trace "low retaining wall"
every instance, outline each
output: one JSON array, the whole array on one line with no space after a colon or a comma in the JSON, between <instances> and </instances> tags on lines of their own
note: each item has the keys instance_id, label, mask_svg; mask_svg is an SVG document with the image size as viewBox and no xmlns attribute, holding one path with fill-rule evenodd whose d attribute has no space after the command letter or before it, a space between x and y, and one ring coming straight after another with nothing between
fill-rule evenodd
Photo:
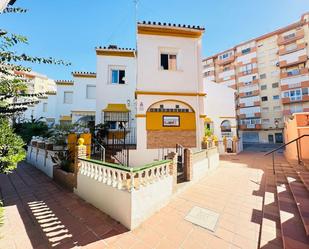
<instances>
[{"instance_id":1,"label":"low retaining wall","mask_svg":"<svg viewBox=\"0 0 309 249\"><path fill-rule=\"evenodd\" d=\"M198 180L204 176L209 170L212 170L218 167L219 163L219 155L217 146L206 150L203 150L192 154L191 158L192 164L192 171L191 169L192 175L192 180L194 181Z\"/></svg>"},{"instance_id":2,"label":"low retaining wall","mask_svg":"<svg viewBox=\"0 0 309 249\"><path fill-rule=\"evenodd\" d=\"M47 150L31 146L28 146L27 155L26 159L28 163L29 163L37 168L43 172L51 178L53 178L53 172L55 164L53 162L51 158L51 156L55 152Z\"/></svg>"},{"instance_id":3,"label":"low retaining wall","mask_svg":"<svg viewBox=\"0 0 309 249\"><path fill-rule=\"evenodd\" d=\"M77 186L74 191L77 195L117 220L129 229L134 229L146 219L166 204L172 195L173 191L173 177L171 173L172 161L167 160L150 164L140 168L130 168L88 159L80 159L80 166L77 177Z\"/></svg>"}]
</instances>

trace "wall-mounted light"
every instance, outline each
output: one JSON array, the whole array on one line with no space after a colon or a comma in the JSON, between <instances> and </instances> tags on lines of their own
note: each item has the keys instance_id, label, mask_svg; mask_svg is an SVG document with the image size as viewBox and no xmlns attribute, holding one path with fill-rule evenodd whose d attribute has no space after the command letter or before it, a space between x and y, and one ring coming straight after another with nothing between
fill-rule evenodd
<instances>
[{"instance_id":1,"label":"wall-mounted light","mask_svg":"<svg viewBox=\"0 0 309 249\"><path fill-rule=\"evenodd\" d=\"M276 128L278 128L279 124L279 121L276 119L274 123L275 123Z\"/></svg>"}]
</instances>

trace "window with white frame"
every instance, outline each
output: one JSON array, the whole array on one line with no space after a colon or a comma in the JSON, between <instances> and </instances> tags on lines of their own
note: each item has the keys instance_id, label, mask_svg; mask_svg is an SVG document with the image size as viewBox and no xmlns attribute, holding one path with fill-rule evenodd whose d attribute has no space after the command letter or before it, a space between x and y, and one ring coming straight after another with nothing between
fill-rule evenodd
<instances>
[{"instance_id":1,"label":"window with white frame","mask_svg":"<svg viewBox=\"0 0 309 249\"><path fill-rule=\"evenodd\" d=\"M160 58L160 66L161 70L177 70L177 54L175 53L169 53L163 52L165 53L161 53Z\"/></svg>"},{"instance_id":2,"label":"window with white frame","mask_svg":"<svg viewBox=\"0 0 309 249\"><path fill-rule=\"evenodd\" d=\"M72 104L73 102L73 92L71 91L65 91L64 94L64 99L63 103L66 104Z\"/></svg>"},{"instance_id":3,"label":"window with white frame","mask_svg":"<svg viewBox=\"0 0 309 249\"><path fill-rule=\"evenodd\" d=\"M244 73L242 74L248 75L246 74L251 74L253 69L256 68L256 63L250 63L252 64L247 64L241 67L240 70L242 72Z\"/></svg>"},{"instance_id":4,"label":"window with white frame","mask_svg":"<svg viewBox=\"0 0 309 249\"><path fill-rule=\"evenodd\" d=\"M233 52L231 51L229 52L227 52L223 54L219 55L219 59L222 60L224 60L230 58L233 54Z\"/></svg>"},{"instance_id":5,"label":"window with white frame","mask_svg":"<svg viewBox=\"0 0 309 249\"><path fill-rule=\"evenodd\" d=\"M302 112L303 110L302 103L294 103L296 104L291 104L290 107L290 111L293 115L293 113Z\"/></svg>"},{"instance_id":6,"label":"window with white frame","mask_svg":"<svg viewBox=\"0 0 309 249\"><path fill-rule=\"evenodd\" d=\"M281 98L280 97L279 95L273 95L273 100L277 100Z\"/></svg>"},{"instance_id":7,"label":"window with white frame","mask_svg":"<svg viewBox=\"0 0 309 249\"><path fill-rule=\"evenodd\" d=\"M96 86L94 85L87 85L86 88L86 98L89 99L95 99L96 97Z\"/></svg>"},{"instance_id":8,"label":"window with white frame","mask_svg":"<svg viewBox=\"0 0 309 249\"><path fill-rule=\"evenodd\" d=\"M47 112L47 103L43 103L43 112Z\"/></svg>"},{"instance_id":9,"label":"window with white frame","mask_svg":"<svg viewBox=\"0 0 309 249\"><path fill-rule=\"evenodd\" d=\"M113 68L111 68L111 77L110 82L113 84L125 84L125 69Z\"/></svg>"},{"instance_id":10,"label":"window with white frame","mask_svg":"<svg viewBox=\"0 0 309 249\"><path fill-rule=\"evenodd\" d=\"M302 93L301 89L294 89L296 90L292 90L283 92L283 97L288 98L290 98L291 101L297 101L302 99Z\"/></svg>"}]
</instances>

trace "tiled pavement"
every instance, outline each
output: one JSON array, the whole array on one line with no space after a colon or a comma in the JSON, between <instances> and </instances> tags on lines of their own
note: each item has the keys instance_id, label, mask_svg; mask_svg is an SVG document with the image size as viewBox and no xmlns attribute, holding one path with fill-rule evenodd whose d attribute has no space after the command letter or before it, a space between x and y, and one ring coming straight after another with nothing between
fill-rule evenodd
<instances>
[{"instance_id":1,"label":"tiled pavement","mask_svg":"<svg viewBox=\"0 0 309 249\"><path fill-rule=\"evenodd\" d=\"M0 175L0 186L5 206L5 224L0 230L1 235L0 244L0 249L55 248L72 248L76 247L95 248L118 248L133 249L144 248L168 249L179 248L234 249L238 248L249 249L257 248L260 227L263 191L260 187L264 167L270 163L270 158L265 158L262 153L248 152L240 155L223 158L218 169L212 172L197 183L187 186L171 200L169 204L151 217L138 228L129 232L121 225L103 213L57 185L36 169L24 163L18 169L14 174L8 176ZM185 220L186 216L194 205L209 209L220 214L218 223L215 232L208 231Z\"/></svg>"}]
</instances>

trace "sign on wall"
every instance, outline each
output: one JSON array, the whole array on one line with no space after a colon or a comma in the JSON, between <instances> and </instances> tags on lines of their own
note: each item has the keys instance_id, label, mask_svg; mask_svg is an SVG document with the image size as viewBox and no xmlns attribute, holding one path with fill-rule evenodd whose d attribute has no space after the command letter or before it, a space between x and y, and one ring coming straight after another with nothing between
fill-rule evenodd
<instances>
[{"instance_id":1,"label":"sign on wall","mask_svg":"<svg viewBox=\"0 0 309 249\"><path fill-rule=\"evenodd\" d=\"M180 117L178 116L163 116L163 126L166 127L179 127L180 125Z\"/></svg>"}]
</instances>

